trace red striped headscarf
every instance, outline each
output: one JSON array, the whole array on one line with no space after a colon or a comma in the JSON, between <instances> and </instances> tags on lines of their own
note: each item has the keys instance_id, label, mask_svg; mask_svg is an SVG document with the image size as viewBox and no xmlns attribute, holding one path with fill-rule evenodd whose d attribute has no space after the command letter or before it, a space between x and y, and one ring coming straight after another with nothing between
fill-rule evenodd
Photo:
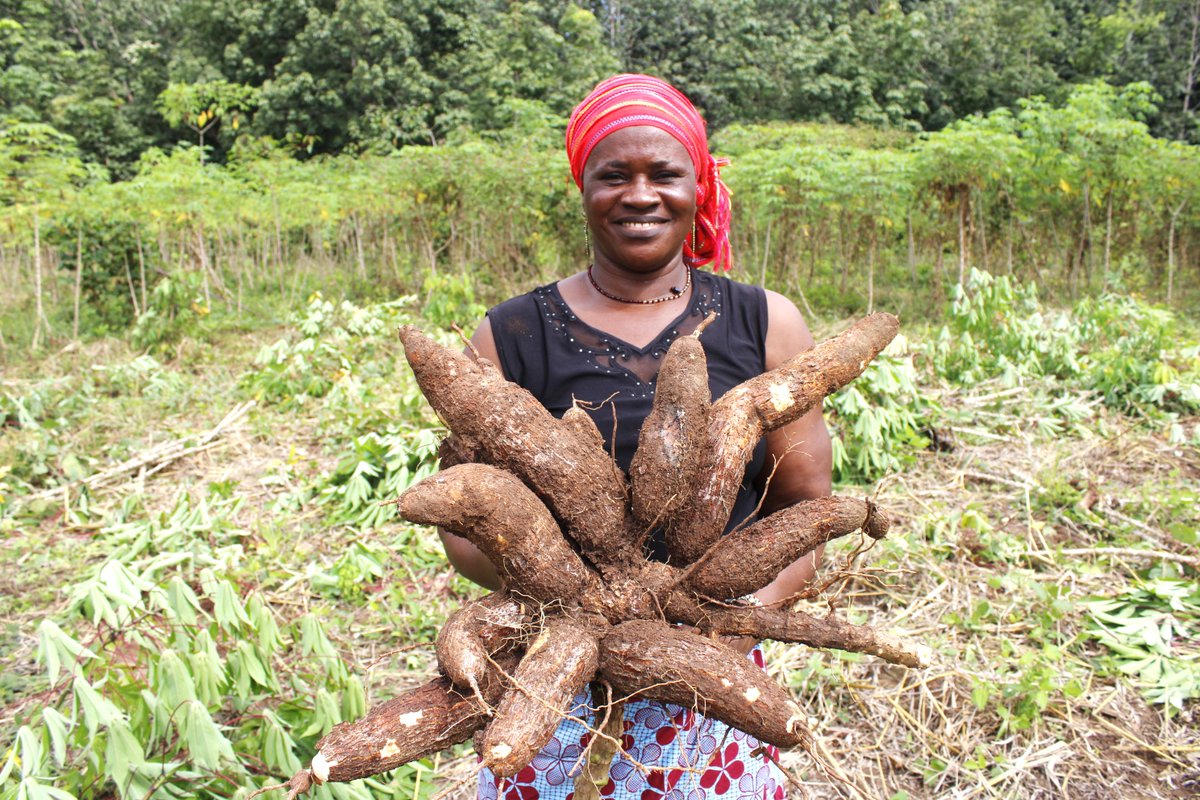
<instances>
[{"instance_id":1,"label":"red striped headscarf","mask_svg":"<svg viewBox=\"0 0 1200 800\"><path fill-rule=\"evenodd\" d=\"M711 263L717 268L728 269L732 263L729 235L731 213L728 189L719 177L719 168L729 163L726 159L716 159L709 153L704 121L690 101L679 91L661 79L639 74L622 74L601 82L573 111L566 132L566 147L572 175L577 185L582 189L582 172L592 149L606 136L624 128L644 125L662 129L678 140L688 152L697 175L695 230L684 242L684 258L689 265L698 267Z\"/></svg>"}]
</instances>

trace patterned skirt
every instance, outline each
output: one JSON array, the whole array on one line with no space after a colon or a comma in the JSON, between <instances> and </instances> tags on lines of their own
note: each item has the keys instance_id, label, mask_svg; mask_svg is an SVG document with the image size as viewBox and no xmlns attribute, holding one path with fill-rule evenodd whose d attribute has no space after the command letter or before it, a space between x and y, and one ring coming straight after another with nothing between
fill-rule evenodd
<instances>
[{"instance_id":1,"label":"patterned skirt","mask_svg":"<svg viewBox=\"0 0 1200 800\"><path fill-rule=\"evenodd\" d=\"M622 745L611 763L608 782L599 790L602 798L614 800L784 800L786 779L778 765L778 750L743 732L679 706L638 699L625 704ZM575 697L571 711L542 752L513 778L497 778L485 767L479 771L478 800L573 800L575 776L582 770L581 756L593 736L587 726L599 725L592 712L592 698L587 687ZM766 668L761 648L756 646L748 656L759 666ZM648 769L648 774L642 774L633 761Z\"/></svg>"}]
</instances>

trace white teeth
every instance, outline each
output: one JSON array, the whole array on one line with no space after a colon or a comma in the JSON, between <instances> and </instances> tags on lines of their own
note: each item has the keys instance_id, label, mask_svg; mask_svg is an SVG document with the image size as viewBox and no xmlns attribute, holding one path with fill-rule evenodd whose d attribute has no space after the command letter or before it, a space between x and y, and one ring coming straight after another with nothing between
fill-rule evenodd
<instances>
[{"instance_id":1,"label":"white teeth","mask_svg":"<svg viewBox=\"0 0 1200 800\"><path fill-rule=\"evenodd\" d=\"M627 222L623 223L620 223L623 227L639 229L646 229L658 226L661 223L655 222Z\"/></svg>"}]
</instances>

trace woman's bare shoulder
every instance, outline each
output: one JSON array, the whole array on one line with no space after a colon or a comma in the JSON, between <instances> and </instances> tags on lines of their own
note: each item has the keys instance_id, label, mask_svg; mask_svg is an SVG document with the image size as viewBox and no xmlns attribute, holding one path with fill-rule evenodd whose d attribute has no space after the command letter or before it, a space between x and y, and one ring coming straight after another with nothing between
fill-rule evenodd
<instances>
[{"instance_id":1,"label":"woman's bare shoulder","mask_svg":"<svg viewBox=\"0 0 1200 800\"><path fill-rule=\"evenodd\" d=\"M480 322L470 339L470 343L478 354L499 366L500 362L499 354L489 318L485 316Z\"/></svg>"},{"instance_id":2,"label":"woman's bare shoulder","mask_svg":"<svg viewBox=\"0 0 1200 800\"><path fill-rule=\"evenodd\" d=\"M798 353L813 348L814 339L801 313L793 301L780 293L765 289L768 319L766 343L766 369L774 369L782 364Z\"/></svg>"}]
</instances>

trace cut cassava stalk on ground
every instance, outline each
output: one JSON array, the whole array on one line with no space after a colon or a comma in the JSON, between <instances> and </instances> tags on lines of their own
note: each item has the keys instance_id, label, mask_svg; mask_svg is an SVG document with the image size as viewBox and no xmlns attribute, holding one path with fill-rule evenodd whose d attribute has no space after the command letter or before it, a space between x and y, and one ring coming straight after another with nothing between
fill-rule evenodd
<instances>
[{"instance_id":1,"label":"cut cassava stalk on ground","mask_svg":"<svg viewBox=\"0 0 1200 800\"><path fill-rule=\"evenodd\" d=\"M888 517L868 501L836 496L798 503L719 540L751 451L763 434L798 417L859 374L896 332L896 319L880 313L710 403L703 349L694 335L673 342L659 379L654 409L639 443L630 491L587 413L577 406L562 420L553 419L527 391L505 381L493 365L438 345L409 326L401 332L411 366L430 403L454 434L441 451L454 465L403 492L396 505L404 519L438 525L467 538L495 564L506 591L470 603L448 620L436 644L443 677L374 708L361 720L339 726L320 742L314 763L289 784L296 795L316 781L357 779L398 765L475 736L482 760L500 777L521 771L549 740L580 686L600 680L621 696L635 695L694 708L773 745L810 747L802 711L785 689L720 640L718 634L746 635L871 654L895 663L916 666L930 662L928 649L885 632L783 608L743 606L728 601L770 583L788 565L828 540L858 531L878 539L889 529ZM666 524L672 563L648 561L640 544L649 527Z\"/></svg>"}]
</instances>

